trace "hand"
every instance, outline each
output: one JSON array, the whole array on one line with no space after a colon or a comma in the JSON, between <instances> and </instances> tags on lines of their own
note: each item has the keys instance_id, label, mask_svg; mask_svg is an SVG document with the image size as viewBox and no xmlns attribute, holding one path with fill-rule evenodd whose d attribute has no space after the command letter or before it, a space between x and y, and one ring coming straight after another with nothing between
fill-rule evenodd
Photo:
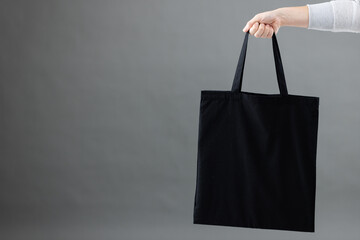
<instances>
[{"instance_id":1,"label":"hand","mask_svg":"<svg viewBox=\"0 0 360 240\"><path fill-rule=\"evenodd\" d=\"M269 11L260 13L255 15L251 20L249 20L243 30L243 32L245 32L249 31L250 34L258 38L271 38L274 32L275 32L276 35L281 25L281 19L277 11L273 10L274 11Z\"/></svg>"}]
</instances>

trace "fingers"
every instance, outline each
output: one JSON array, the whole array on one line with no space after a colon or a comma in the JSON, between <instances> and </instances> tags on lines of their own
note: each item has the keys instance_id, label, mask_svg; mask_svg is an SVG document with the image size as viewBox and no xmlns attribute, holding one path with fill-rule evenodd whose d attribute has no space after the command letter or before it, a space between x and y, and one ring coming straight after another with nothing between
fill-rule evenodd
<instances>
[{"instance_id":1,"label":"fingers","mask_svg":"<svg viewBox=\"0 0 360 240\"><path fill-rule=\"evenodd\" d=\"M256 15L250 20L249 20L243 30L243 32L247 32L250 28L252 28L254 24L259 22L261 19L260 20L260 15Z\"/></svg>"},{"instance_id":2,"label":"fingers","mask_svg":"<svg viewBox=\"0 0 360 240\"><path fill-rule=\"evenodd\" d=\"M259 23L257 22L253 24L249 31L250 34L253 35L257 32L259 27Z\"/></svg>"},{"instance_id":3,"label":"fingers","mask_svg":"<svg viewBox=\"0 0 360 240\"><path fill-rule=\"evenodd\" d=\"M254 35L255 37L260 38L264 32L265 28L265 24L262 23L260 24L258 29Z\"/></svg>"},{"instance_id":4,"label":"fingers","mask_svg":"<svg viewBox=\"0 0 360 240\"><path fill-rule=\"evenodd\" d=\"M279 14L274 10L270 11L268 11L256 14L252 19L248 21L243 29L244 32L248 32L258 38L271 38L273 34L277 34L278 31L281 25L281 20Z\"/></svg>"},{"instance_id":5,"label":"fingers","mask_svg":"<svg viewBox=\"0 0 360 240\"><path fill-rule=\"evenodd\" d=\"M268 34L266 38L272 38L273 33L274 35L274 31L273 27L269 26L269 30L270 29Z\"/></svg>"},{"instance_id":6,"label":"fingers","mask_svg":"<svg viewBox=\"0 0 360 240\"><path fill-rule=\"evenodd\" d=\"M274 30L272 26L267 24L262 23L260 24L257 22L253 24L249 31L249 33L257 38L271 38L274 32Z\"/></svg>"},{"instance_id":7,"label":"fingers","mask_svg":"<svg viewBox=\"0 0 360 240\"><path fill-rule=\"evenodd\" d=\"M264 38L270 38L272 36L272 32L271 32L273 28L269 25L265 25L265 29L261 37Z\"/></svg>"}]
</instances>

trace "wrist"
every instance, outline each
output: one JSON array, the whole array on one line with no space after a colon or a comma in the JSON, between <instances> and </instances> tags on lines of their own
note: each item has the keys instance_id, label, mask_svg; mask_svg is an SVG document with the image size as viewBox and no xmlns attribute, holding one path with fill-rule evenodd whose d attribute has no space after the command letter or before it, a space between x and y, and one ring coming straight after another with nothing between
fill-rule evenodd
<instances>
[{"instance_id":1,"label":"wrist","mask_svg":"<svg viewBox=\"0 0 360 240\"><path fill-rule=\"evenodd\" d=\"M288 25L288 21L286 8L282 7L284 8L279 8L274 10L274 11L276 18L278 18L280 26L281 27L283 26L287 26Z\"/></svg>"},{"instance_id":2,"label":"wrist","mask_svg":"<svg viewBox=\"0 0 360 240\"><path fill-rule=\"evenodd\" d=\"M276 15L279 20L280 24L280 26L285 26L302 27L306 28L308 27L309 17L309 10L307 5L304 6L288 7L277 8L279 9L274 10Z\"/></svg>"}]
</instances>

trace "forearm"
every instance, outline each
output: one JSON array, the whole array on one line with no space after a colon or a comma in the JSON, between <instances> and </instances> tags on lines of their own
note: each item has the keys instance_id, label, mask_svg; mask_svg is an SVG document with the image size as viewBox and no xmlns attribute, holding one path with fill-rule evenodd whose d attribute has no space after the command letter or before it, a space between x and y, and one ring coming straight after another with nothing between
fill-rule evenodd
<instances>
[{"instance_id":1,"label":"forearm","mask_svg":"<svg viewBox=\"0 0 360 240\"><path fill-rule=\"evenodd\" d=\"M285 7L279 8L274 10L280 19L280 22L281 26L288 26L297 27L308 28L309 20L309 13L308 6L304 5L306 6L289 7Z\"/></svg>"}]
</instances>

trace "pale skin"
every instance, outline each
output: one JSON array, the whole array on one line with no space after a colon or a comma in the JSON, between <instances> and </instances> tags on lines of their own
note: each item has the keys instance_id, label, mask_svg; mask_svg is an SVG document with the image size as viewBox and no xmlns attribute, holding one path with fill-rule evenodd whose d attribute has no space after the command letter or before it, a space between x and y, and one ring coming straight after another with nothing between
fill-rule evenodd
<instances>
[{"instance_id":1,"label":"pale skin","mask_svg":"<svg viewBox=\"0 0 360 240\"><path fill-rule=\"evenodd\" d=\"M243 29L243 33L249 31L249 33L257 38L271 38L274 32L276 35L280 28L280 27L285 26L297 27L308 28L309 19L308 8L305 4L305 6L289 7L284 7L273 10L260 13L256 14L252 19L248 21L246 25Z\"/></svg>"}]
</instances>

